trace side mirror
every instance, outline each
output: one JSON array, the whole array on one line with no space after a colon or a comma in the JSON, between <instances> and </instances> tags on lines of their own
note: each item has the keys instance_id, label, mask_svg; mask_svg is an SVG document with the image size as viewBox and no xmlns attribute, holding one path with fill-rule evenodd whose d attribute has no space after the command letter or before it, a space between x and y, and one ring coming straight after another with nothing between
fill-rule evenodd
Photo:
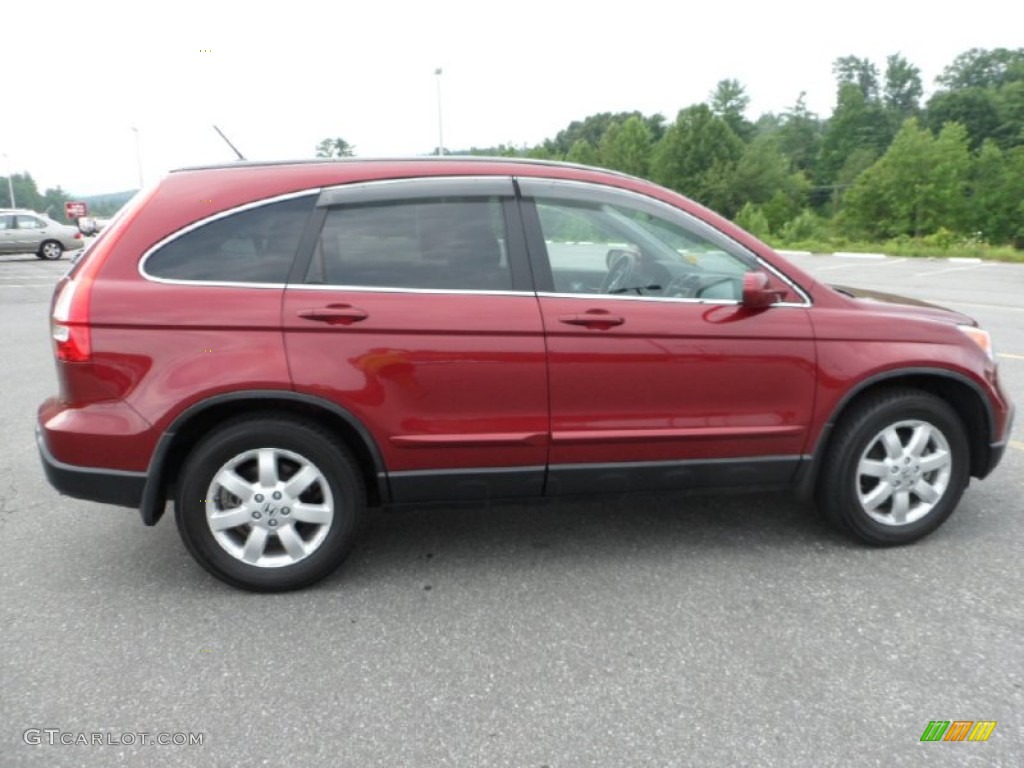
<instances>
[{"instance_id":1,"label":"side mirror","mask_svg":"<svg viewBox=\"0 0 1024 768\"><path fill-rule=\"evenodd\" d=\"M770 286L770 280L766 272L755 271L746 273L743 277L741 305L749 309L759 309L767 307L783 298L783 292Z\"/></svg>"}]
</instances>

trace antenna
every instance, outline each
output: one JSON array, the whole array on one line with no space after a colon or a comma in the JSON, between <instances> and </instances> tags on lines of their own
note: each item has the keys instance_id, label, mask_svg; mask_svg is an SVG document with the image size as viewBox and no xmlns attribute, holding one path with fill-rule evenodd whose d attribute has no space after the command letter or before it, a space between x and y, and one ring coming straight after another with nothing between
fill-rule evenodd
<instances>
[{"instance_id":1,"label":"antenna","mask_svg":"<svg viewBox=\"0 0 1024 768\"><path fill-rule=\"evenodd\" d=\"M240 161L245 161L246 159L242 154L226 136L216 125L213 125L213 128L235 153Z\"/></svg>"}]
</instances>

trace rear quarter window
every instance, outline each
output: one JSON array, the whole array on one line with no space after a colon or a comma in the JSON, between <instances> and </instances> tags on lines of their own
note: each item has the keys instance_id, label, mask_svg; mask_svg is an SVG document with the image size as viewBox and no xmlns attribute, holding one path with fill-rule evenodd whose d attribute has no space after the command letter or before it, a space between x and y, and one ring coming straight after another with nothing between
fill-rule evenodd
<instances>
[{"instance_id":1,"label":"rear quarter window","mask_svg":"<svg viewBox=\"0 0 1024 768\"><path fill-rule=\"evenodd\" d=\"M186 232L157 249L146 260L143 266L144 273L155 278L190 281L281 284L285 282L295 256L300 240L316 201L316 193L259 205L221 217Z\"/></svg>"}]
</instances>

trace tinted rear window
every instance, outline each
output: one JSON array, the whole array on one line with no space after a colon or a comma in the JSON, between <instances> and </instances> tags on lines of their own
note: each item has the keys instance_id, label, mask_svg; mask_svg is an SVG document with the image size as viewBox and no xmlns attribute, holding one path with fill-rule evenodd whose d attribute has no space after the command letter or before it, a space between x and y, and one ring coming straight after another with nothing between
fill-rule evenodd
<instances>
[{"instance_id":1,"label":"tinted rear window","mask_svg":"<svg viewBox=\"0 0 1024 768\"><path fill-rule=\"evenodd\" d=\"M316 199L315 194L257 206L216 220L195 229L171 241L149 256L144 267L146 273L154 277L183 280L254 283L284 283Z\"/></svg>"},{"instance_id":2,"label":"tinted rear window","mask_svg":"<svg viewBox=\"0 0 1024 768\"><path fill-rule=\"evenodd\" d=\"M506 251L506 238L501 202L498 198L446 198L437 200L397 201L330 208L306 278L309 283L370 287L452 290L510 290L511 274Z\"/></svg>"}]
</instances>

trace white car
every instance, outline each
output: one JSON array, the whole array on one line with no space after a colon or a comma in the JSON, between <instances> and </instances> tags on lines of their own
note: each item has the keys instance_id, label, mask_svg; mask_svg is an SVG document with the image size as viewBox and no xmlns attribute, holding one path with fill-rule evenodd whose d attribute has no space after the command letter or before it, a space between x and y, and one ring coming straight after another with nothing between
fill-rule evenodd
<instances>
[{"instance_id":1,"label":"white car","mask_svg":"<svg viewBox=\"0 0 1024 768\"><path fill-rule=\"evenodd\" d=\"M60 259L65 250L74 250L81 249L85 243L84 237L77 227L59 223L42 214L27 210L11 209L0 209L0 254L23 253L34 253L38 258L53 260Z\"/></svg>"}]
</instances>

